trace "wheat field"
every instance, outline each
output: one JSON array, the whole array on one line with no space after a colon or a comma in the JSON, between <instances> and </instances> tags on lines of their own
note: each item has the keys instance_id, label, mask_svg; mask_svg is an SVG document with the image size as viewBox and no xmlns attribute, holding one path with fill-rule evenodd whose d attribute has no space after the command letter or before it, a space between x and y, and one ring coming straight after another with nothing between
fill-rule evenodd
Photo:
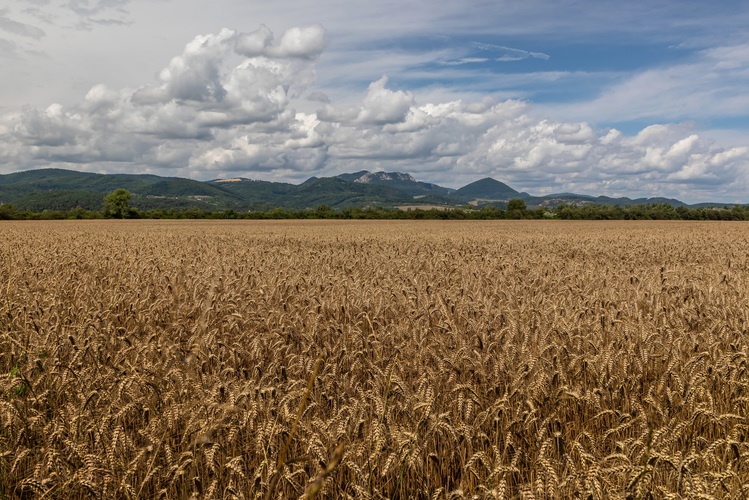
<instances>
[{"instance_id":1,"label":"wheat field","mask_svg":"<svg viewBox=\"0 0 749 500\"><path fill-rule=\"evenodd\" d=\"M749 377L747 370L749 311L749 227L746 223L511 221L476 222L314 221L64 221L0 223L0 499L156 498L527 499L747 498L749 494Z\"/></svg>"}]
</instances>

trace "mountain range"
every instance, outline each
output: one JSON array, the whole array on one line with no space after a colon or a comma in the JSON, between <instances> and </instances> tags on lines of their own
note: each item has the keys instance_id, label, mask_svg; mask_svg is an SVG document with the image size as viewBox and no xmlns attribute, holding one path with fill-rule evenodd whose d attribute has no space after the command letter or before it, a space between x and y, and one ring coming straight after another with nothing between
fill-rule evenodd
<instances>
[{"instance_id":1,"label":"mountain range","mask_svg":"<svg viewBox=\"0 0 749 500\"><path fill-rule=\"evenodd\" d=\"M101 210L104 195L120 187L132 193L131 205L141 210L194 208L208 210L266 210L274 208L303 209L325 205L335 208L376 206L389 207L460 207L469 204L479 207L487 204L504 207L509 199L523 199L529 207L555 206L561 204L594 204L623 206L636 204L665 203L675 206L701 207L723 205L714 203L687 205L679 200L667 198L615 198L567 193L544 196L535 196L515 190L503 182L490 178L480 179L456 190L417 180L408 173L362 171L321 178L313 177L300 184L283 183L237 178L203 181L146 174L100 174L58 169L38 169L0 175L0 203L12 203L18 210L68 210L78 207L89 210Z\"/></svg>"}]
</instances>

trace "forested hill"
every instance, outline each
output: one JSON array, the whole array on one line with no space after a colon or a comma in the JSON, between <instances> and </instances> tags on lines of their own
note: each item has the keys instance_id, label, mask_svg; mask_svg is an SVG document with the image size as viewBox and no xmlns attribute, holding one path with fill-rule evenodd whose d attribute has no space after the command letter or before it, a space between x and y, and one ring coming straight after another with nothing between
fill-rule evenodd
<instances>
[{"instance_id":1,"label":"forested hill","mask_svg":"<svg viewBox=\"0 0 749 500\"><path fill-rule=\"evenodd\" d=\"M323 205L336 209L359 207L434 207L493 206L504 208L510 199L521 199L530 207L553 207L561 205L582 205L591 204L619 206L665 203L677 207L686 205L679 200L660 198L639 199L598 197L568 193L549 196L536 196L516 190L504 183L490 178L481 179L456 190L416 180L411 174L362 171L324 178L313 177L300 184L283 183L253 180L242 178L213 180L204 182L190 179L141 174L99 174L59 169L40 169L0 175L0 202L13 205L15 209L32 211L81 209L88 210L102 210L104 196L116 189L125 189L132 193L131 206L139 210L178 210L182 209L254 211L278 208L296 210L315 208Z\"/></svg>"}]
</instances>

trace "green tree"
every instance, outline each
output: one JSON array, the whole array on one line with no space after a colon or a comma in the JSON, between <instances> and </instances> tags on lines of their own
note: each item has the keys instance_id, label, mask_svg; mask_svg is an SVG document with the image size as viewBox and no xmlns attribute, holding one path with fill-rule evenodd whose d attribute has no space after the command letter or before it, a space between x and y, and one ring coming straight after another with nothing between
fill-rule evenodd
<instances>
[{"instance_id":1,"label":"green tree","mask_svg":"<svg viewBox=\"0 0 749 500\"><path fill-rule=\"evenodd\" d=\"M118 218L126 218L130 215L129 202L132 196L132 194L127 190L119 188L104 197L104 202L106 211L111 217Z\"/></svg>"},{"instance_id":2,"label":"green tree","mask_svg":"<svg viewBox=\"0 0 749 500\"><path fill-rule=\"evenodd\" d=\"M13 220L16 216L16 212L14 206L6 203L0 203L0 220Z\"/></svg>"},{"instance_id":3,"label":"green tree","mask_svg":"<svg viewBox=\"0 0 749 500\"><path fill-rule=\"evenodd\" d=\"M309 214L314 217L326 219L334 218L336 214L335 210L329 206L324 204L320 204L316 209L313 214Z\"/></svg>"},{"instance_id":4,"label":"green tree","mask_svg":"<svg viewBox=\"0 0 749 500\"><path fill-rule=\"evenodd\" d=\"M521 211L526 210L526 204L524 200L518 199L513 199L508 201L507 210L517 210Z\"/></svg>"}]
</instances>

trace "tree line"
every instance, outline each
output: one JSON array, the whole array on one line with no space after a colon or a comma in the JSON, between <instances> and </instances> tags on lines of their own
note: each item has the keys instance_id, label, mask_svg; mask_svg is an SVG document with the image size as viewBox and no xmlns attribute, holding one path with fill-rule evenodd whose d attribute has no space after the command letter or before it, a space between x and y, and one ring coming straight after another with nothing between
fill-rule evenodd
<instances>
[{"instance_id":1,"label":"tree line","mask_svg":"<svg viewBox=\"0 0 749 500\"><path fill-rule=\"evenodd\" d=\"M510 200L504 207L487 205L477 208L470 206L459 208L419 208L405 209L381 207L349 207L338 209L325 205L299 210L283 208L240 212L231 209L214 211L197 208L138 210L130 205L131 193L123 189L118 189L105 196L103 210L87 210L79 207L69 210L45 210L41 211L17 210L10 204L0 204L0 220L51 220L74 219L350 219L455 220L539 219L590 220L724 220L749 221L749 205L692 208L661 203L621 206L589 204L579 205L559 205L555 207L528 208L522 199Z\"/></svg>"}]
</instances>

